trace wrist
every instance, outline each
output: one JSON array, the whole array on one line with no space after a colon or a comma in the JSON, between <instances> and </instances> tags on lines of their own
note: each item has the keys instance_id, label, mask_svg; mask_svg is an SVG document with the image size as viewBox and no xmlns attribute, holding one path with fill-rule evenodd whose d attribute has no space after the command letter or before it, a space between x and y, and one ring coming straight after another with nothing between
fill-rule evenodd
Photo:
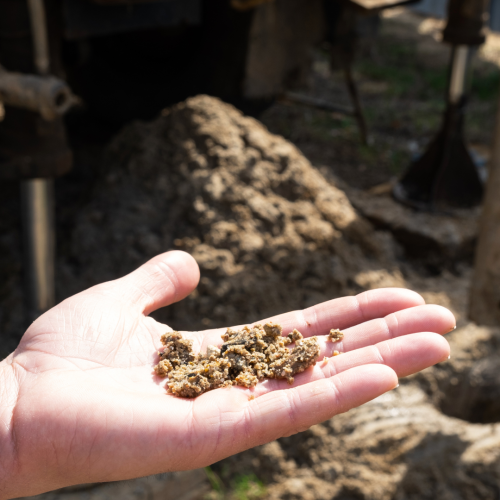
<instances>
[{"instance_id":1,"label":"wrist","mask_svg":"<svg viewBox=\"0 0 500 500\"><path fill-rule=\"evenodd\" d=\"M16 470L18 464L15 447L14 421L15 409L17 403L19 391L19 380L16 375L14 366L12 364L12 355L0 363L0 500L8 498L13 483L15 483Z\"/></svg>"}]
</instances>

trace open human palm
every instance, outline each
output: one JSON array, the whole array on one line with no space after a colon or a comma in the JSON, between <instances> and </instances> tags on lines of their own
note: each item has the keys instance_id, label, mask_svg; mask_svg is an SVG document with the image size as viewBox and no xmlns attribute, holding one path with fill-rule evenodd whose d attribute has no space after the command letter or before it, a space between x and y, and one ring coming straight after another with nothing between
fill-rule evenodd
<instances>
[{"instance_id":1,"label":"open human palm","mask_svg":"<svg viewBox=\"0 0 500 500\"><path fill-rule=\"evenodd\" d=\"M449 357L449 346L441 335L454 327L455 319L449 311L438 306L426 305L418 294L404 289L380 289L323 303L303 311L294 311L271 319L284 326L284 335L296 328L306 337L317 335L320 345L320 362L296 377L292 387L285 381L267 380L250 389L235 387L214 390L189 400L166 394L165 380L155 375L153 368L157 361L161 335L170 328L148 316L152 311L182 299L196 287L199 277L198 268L193 258L182 252L169 252L155 258L124 278L96 286L64 301L34 322L23 337L17 350L0 364L0 499L29 495L73 484L124 479L167 471L191 469L209 464L240 451L297 432L364 403L396 387L398 378L418 371ZM206 350L209 344L220 345L222 330L184 333L194 341L194 351ZM343 341L335 344L325 341L330 328L341 328L345 334ZM330 357L334 349L346 354L321 361L325 356Z\"/></svg>"}]
</instances>

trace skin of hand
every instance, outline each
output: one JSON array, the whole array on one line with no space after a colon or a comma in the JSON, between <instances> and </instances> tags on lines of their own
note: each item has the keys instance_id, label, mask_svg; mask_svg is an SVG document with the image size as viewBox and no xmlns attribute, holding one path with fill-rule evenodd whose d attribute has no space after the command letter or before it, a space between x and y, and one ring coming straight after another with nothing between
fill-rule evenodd
<instances>
[{"instance_id":1,"label":"skin of hand","mask_svg":"<svg viewBox=\"0 0 500 500\"><path fill-rule=\"evenodd\" d=\"M321 348L319 363L297 376L292 387L285 381L267 380L252 389L233 387L208 392L195 399L185 399L166 394L165 381L154 374L161 334L170 329L148 316L152 311L183 299L197 286L200 271L193 258L186 253L175 251L160 255L123 278L93 287L64 301L37 319L25 333L16 351L0 364L0 499L32 495L74 484L121 480L163 472L191 469L204 466L246 449L305 430L311 426L364 403L396 387L400 376L405 376L447 359L450 347L442 335L454 328L455 319L449 311L439 306L425 305L419 294L403 289L381 289L326 302L305 310L276 316L272 320L284 326L284 335L296 327L305 337L317 335ZM221 345L223 329L184 334L194 340L194 350L206 349L209 344ZM325 340L330 328L341 328L345 335L343 341L333 344ZM322 362L324 356L331 356L335 349L345 353Z\"/></svg>"}]
</instances>

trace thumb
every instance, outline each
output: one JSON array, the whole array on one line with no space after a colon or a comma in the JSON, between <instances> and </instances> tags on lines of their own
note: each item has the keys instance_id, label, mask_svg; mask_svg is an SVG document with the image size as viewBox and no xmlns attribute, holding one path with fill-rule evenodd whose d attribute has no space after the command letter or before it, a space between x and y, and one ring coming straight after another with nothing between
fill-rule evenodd
<instances>
[{"instance_id":1,"label":"thumb","mask_svg":"<svg viewBox=\"0 0 500 500\"><path fill-rule=\"evenodd\" d=\"M200 274L198 266L194 258L187 253L180 251L171 251L156 256L131 273L113 283L118 289L120 294L134 307L139 307L143 313L147 315L160 308L181 300L194 290L199 282Z\"/></svg>"}]
</instances>

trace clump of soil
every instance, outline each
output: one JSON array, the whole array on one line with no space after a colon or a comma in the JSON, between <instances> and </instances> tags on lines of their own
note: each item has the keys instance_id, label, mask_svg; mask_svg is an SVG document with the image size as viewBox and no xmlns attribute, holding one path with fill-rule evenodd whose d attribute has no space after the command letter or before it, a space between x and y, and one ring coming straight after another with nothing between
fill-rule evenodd
<instances>
[{"instance_id":1,"label":"clump of soil","mask_svg":"<svg viewBox=\"0 0 500 500\"><path fill-rule=\"evenodd\" d=\"M302 334L295 330L283 338L281 325L267 322L264 326L257 324L251 328L247 326L240 330L228 329L222 337L224 341L220 349L214 346L209 346L205 354L195 354L192 349L192 340L183 339L179 332L169 332L163 335L161 340L166 349L160 353L160 361L155 368L156 373L161 376L169 375L167 386L170 393L178 396L191 398L213 389L235 385L246 387L252 387L265 378L272 379L286 379L289 384L293 383L295 375L314 365L319 354L319 345L315 336L304 340ZM290 350L286 347L294 342L296 346Z\"/></svg>"},{"instance_id":2,"label":"clump of soil","mask_svg":"<svg viewBox=\"0 0 500 500\"><path fill-rule=\"evenodd\" d=\"M344 335L339 329L331 329L328 336L328 340L332 342L338 342L343 339Z\"/></svg>"},{"instance_id":3,"label":"clump of soil","mask_svg":"<svg viewBox=\"0 0 500 500\"><path fill-rule=\"evenodd\" d=\"M189 298L156 314L156 318L184 330L243 324L296 308L304 308L325 300L379 286L405 286L393 257L391 238L384 233L374 231L370 224L356 213L343 192L325 179L293 145L281 137L269 133L262 124L215 98L201 95L166 110L155 122L131 124L115 138L108 150L105 171L94 192L90 203L78 216L73 233L71 253L59 270L67 293L74 293L100 282L124 275L158 253L174 248L186 250L194 256L201 269L200 286Z\"/></svg>"}]
</instances>

